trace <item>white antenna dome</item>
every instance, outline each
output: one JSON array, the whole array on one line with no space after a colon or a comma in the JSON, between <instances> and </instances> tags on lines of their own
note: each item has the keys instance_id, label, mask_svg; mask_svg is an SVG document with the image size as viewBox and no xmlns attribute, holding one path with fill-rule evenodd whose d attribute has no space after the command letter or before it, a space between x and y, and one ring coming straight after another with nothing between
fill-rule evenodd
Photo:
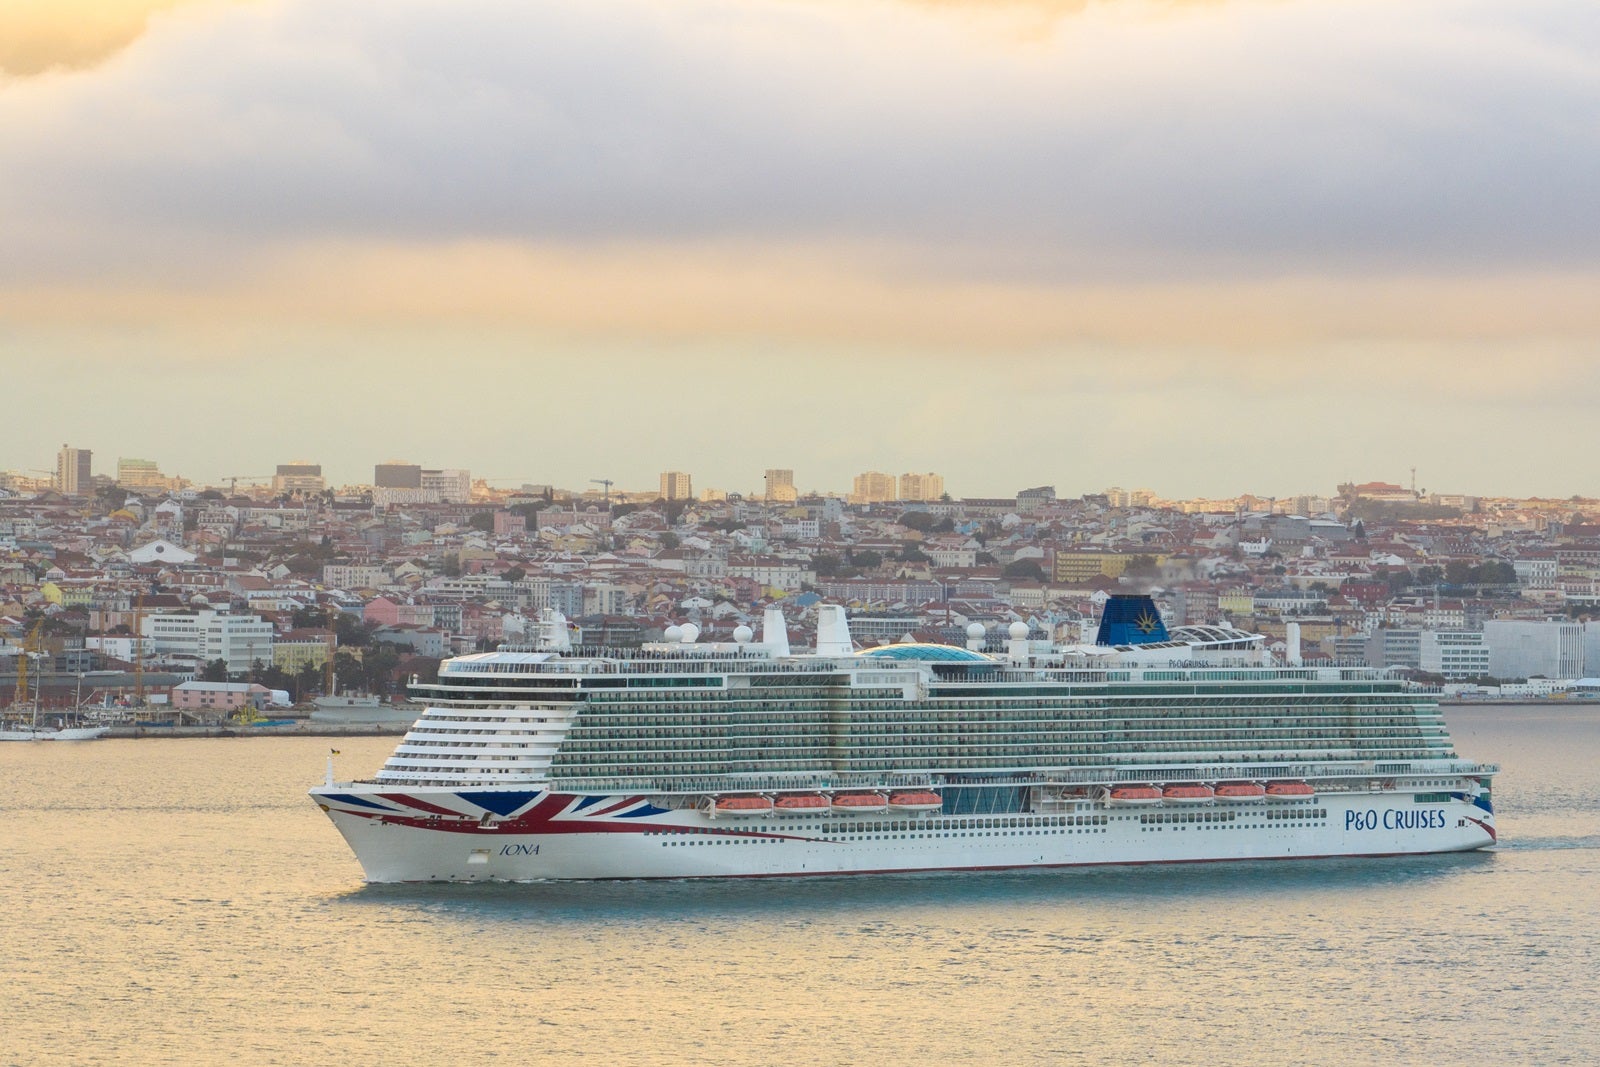
<instances>
[{"instance_id":1,"label":"white antenna dome","mask_svg":"<svg viewBox=\"0 0 1600 1067\"><path fill-rule=\"evenodd\" d=\"M663 639L668 642L677 642L681 640L683 627L676 625L670 625L664 630Z\"/></svg>"},{"instance_id":2,"label":"white antenna dome","mask_svg":"<svg viewBox=\"0 0 1600 1067\"><path fill-rule=\"evenodd\" d=\"M1027 638L1029 631L1027 623L1020 621L1016 621L1011 624L1008 629L1009 637L1014 640L1021 640Z\"/></svg>"},{"instance_id":3,"label":"white antenna dome","mask_svg":"<svg viewBox=\"0 0 1600 1067\"><path fill-rule=\"evenodd\" d=\"M681 628L679 640L686 645L696 641L701 632L699 627L693 623L686 623Z\"/></svg>"},{"instance_id":4,"label":"white antenna dome","mask_svg":"<svg viewBox=\"0 0 1600 1067\"><path fill-rule=\"evenodd\" d=\"M966 632L969 639L975 640L984 637L986 632L984 625L982 623L974 622L967 626Z\"/></svg>"},{"instance_id":5,"label":"white antenna dome","mask_svg":"<svg viewBox=\"0 0 1600 1067\"><path fill-rule=\"evenodd\" d=\"M753 637L753 631L751 627L742 624L734 628L732 635L734 641L738 644L742 645L751 641Z\"/></svg>"}]
</instances>

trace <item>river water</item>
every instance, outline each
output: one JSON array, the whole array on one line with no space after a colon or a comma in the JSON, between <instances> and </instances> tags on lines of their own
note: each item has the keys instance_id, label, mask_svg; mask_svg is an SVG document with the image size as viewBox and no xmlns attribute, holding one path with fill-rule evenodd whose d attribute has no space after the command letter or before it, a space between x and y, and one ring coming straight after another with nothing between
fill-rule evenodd
<instances>
[{"instance_id":1,"label":"river water","mask_svg":"<svg viewBox=\"0 0 1600 1067\"><path fill-rule=\"evenodd\" d=\"M1451 708L1448 715L1462 754L1504 764L1495 789L1502 844L1496 851L1443 857L789 881L483 886L364 886L355 859L303 790L321 778L328 741L313 739L170 739L0 746L0 1064L604 1064L1425 1064L1600 1064L1600 707ZM395 738L341 739L340 775L362 776L378 768Z\"/></svg>"}]
</instances>

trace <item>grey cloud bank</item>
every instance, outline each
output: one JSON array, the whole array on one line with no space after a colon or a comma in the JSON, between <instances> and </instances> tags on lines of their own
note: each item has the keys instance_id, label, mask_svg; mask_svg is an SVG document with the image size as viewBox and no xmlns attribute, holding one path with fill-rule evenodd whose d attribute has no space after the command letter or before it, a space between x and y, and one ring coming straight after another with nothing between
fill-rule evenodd
<instances>
[{"instance_id":1,"label":"grey cloud bank","mask_svg":"<svg viewBox=\"0 0 1600 1067\"><path fill-rule=\"evenodd\" d=\"M1052 279L1362 272L1429 273L1594 267L1600 245L1600 25L1588 3L1247 3L1173 11L1137 4L1095 5L1021 41L974 16L875 3L848 7L693 0L573 5L290 2L161 16L125 53L92 70L0 83L0 207L20 223L0 272L10 283L93 277L107 271L208 271L264 245L310 239L433 241L488 239L557 245L730 239L783 242L869 241L930 250L944 269Z\"/></svg>"}]
</instances>

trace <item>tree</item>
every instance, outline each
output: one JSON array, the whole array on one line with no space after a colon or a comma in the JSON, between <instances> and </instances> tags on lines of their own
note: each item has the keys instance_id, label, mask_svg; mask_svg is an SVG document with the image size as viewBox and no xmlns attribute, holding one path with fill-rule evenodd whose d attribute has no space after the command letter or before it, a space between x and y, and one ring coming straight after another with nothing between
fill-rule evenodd
<instances>
[{"instance_id":1,"label":"tree","mask_svg":"<svg viewBox=\"0 0 1600 1067\"><path fill-rule=\"evenodd\" d=\"M812 560L812 568L818 578L832 578L837 576L841 566L841 561L838 556L830 553L818 553Z\"/></svg>"},{"instance_id":2,"label":"tree","mask_svg":"<svg viewBox=\"0 0 1600 1067\"><path fill-rule=\"evenodd\" d=\"M908 541L903 541L897 558L902 561L913 562L930 562L932 558L916 546L916 542Z\"/></svg>"},{"instance_id":3,"label":"tree","mask_svg":"<svg viewBox=\"0 0 1600 1067\"><path fill-rule=\"evenodd\" d=\"M467 526L485 533L492 533L494 525L494 516L492 512L486 511L478 511L467 518Z\"/></svg>"},{"instance_id":4,"label":"tree","mask_svg":"<svg viewBox=\"0 0 1600 1067\"><path fill-rule=\"evenodd\" d=\"M871 550L861 550L863 551L850 553L848 559L852 565L865 570L875 569L881 566L883 562L883 557L881 553Z\"/></svg>"},{"instance_id":5,"label":"tree","mask_svg":"<svg viewBox=\"0 0 1600 1067\"><path fill-rule=\"evenodd\" d=\"M515 582L523 580L526 576L525 570L519 566L512 566L502 573L501 578L508 582Z\"/></svg>"},{"instance_id":6,"label":"tree","mask_svg":"<svg viewBox=\"0 0 1600 1067\"><path fill-rule=\"evenodd\" d=\"M341 651L335 655L334 667L336 684L341 691L360 690L365 686L365 669L361 658L351 652Z\"/></svg>"},{"instance_id":7,"label":"tree","mask_svg":"<svg viewBox=\"0 0 1600 1067\"><path fill-rule=\"evenodd\" d=\"M1026 579L1040 581L1044 580L1044 575L1042 567L1038 560L1029 558L1015 560L1005 566L1002 571L1004 577L1014 579Z\"/></svg>"},{"instance_id":8,"label":"tree","mask_svg":"<svg viewBox=\"0 0 1600 1067\"><path fill-rule=\"evenodd\" d=\"M1152 577L1157 573L1158 565L1155 557L1145 554L1139 554L1132 557L1126 566L1124 573L1132 577Z\"/></svg>"},{"instance_id":9,"label":"tree","mask_svg":"<svg viewBox=\"0 0 1600 1067\"><path fill-rule=\"evenodd\" d=\"M210 682L229 682L229 673L226 662L219 658L206 663L201 672L199 680Z\"/></svg>"},{"instance_id":10,"label":"tree","mask_svg":"<svg viewBox=\"0 0 1600 1067\"><path fill-rule=\"evenodd\" d=\"M910 529L925 533L931 530L936 520L932 514L925 512L907 512L900 515L896 521L900 525Z\"/></svg>"},{"instance_id":11,"label":"tree","mask_svg":"<svg viewBox=\"0 0 1600 1067\"><path fill-rule=\"evenodd\" d=\"M681 544L680 537L671 531L666 531L660 535L659 542L662 548L669 550L678 548Z\"/></svg>"},{"instance_id":12,"label":"tree","mask_svg":"<svg viewBox=\"0 0 1600 1067\"><path fill-rule=\"evenodd\" d=\"M300 699L304 699L313 692L318 690L322 674L321 669L315 664L306 661L300 668L294 678L296 692Z\"/></svg>"}]
</instances>

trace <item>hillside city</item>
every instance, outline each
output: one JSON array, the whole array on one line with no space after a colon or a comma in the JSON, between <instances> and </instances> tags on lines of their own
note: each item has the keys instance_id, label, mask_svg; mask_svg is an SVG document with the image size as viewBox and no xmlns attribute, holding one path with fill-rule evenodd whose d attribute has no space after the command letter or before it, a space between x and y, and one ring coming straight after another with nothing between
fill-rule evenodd
<instances>
[{"instance_id":1,"label":"hillside city","mask_svg":"<svg viewBox=\"0 0 1600 1067\"><path fill-rule=\"evenodd\" d=\"M296 462L208 487L164 475L153 460L119 459L115 476L93 474L91 451L63 446L54 471L0 473L0 705L33 698L46 708L159 706L193 721L277 699L301 705L331 692L403 696L408 678L433 676L442 657L531 642L542 611L561 611L580 645L635 648L691 621L708 640L730 640L737 626L759 626L766 606L782 606L796 648L810 644L819 604L846 604L858 646L913 639L1002 648L1011 624L1024 622L1033 642L1090 640L1097 608L1114 591L1151 592L1169 625L1211 624L1262 634L1282 648L1296 623L1304 663L1394 668L1458 698L1564 697L1592 692L1600 670L1600 503L1592 499L1512 499L1429 493L1387 482L1339 485L1332 495L1176 500L1122 487L1065 499L1049 486L1024 487L1003 499L952 496L938 474L863 472L846 495L797 491L793 469L768 469L754 492L695 491L690 472L666 471L650 491L625 490L602 478L585 487L495 487L465 471L392 461L374 465L372 484L330 487L317 463Z\"/></svg>"}]
</instances>

